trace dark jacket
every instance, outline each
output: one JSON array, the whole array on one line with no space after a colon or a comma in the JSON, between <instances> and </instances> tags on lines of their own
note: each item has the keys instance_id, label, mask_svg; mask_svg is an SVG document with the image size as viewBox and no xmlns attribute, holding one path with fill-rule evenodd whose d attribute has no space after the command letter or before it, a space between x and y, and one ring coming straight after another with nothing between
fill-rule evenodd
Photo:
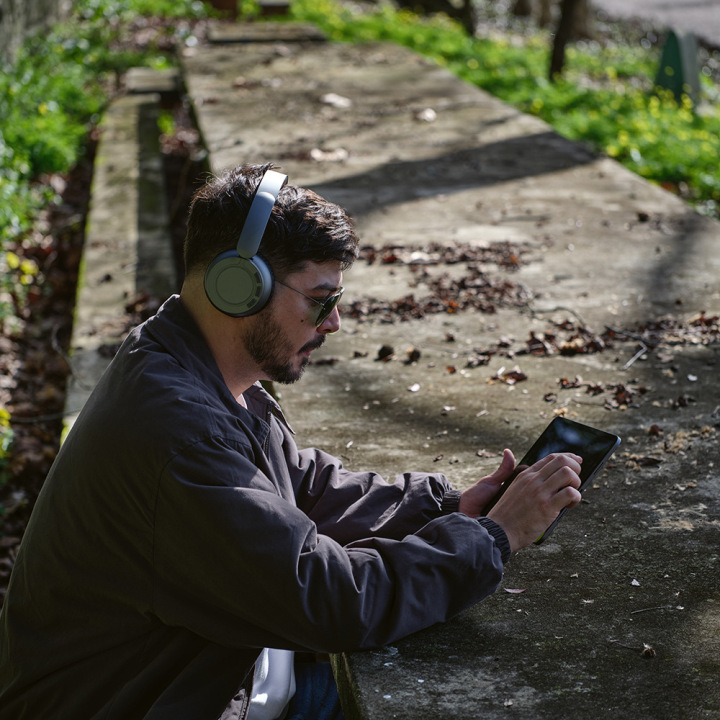
<instances>
[{"instance_id":1,"label":"dark jacket","mask_svg":"<svg viewBox=\"0 0 720 720\"><path fill-rule=\"evenodd\" d=\"M258 385L246 393L249 410L242 408L231 395L200 332L175 296L150 320L132 332L106 372L65 441L35 507L17 559L0 621L0 720L207 719L242 717L256 655L263 646L333 652L381 646L452 616L494 591L502 577L501 533L459 514L440 515L440 502L449 485L443 476L406 473L390 485L373 473L348 472L337 459L315 449L299 451L277 404Z\"/></svg>"}]
</instances>

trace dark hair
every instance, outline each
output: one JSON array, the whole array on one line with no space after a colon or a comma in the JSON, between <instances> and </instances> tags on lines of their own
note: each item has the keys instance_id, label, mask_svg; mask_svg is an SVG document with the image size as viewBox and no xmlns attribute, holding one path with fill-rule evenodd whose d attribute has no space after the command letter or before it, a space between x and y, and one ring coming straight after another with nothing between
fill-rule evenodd
<instances>
[{"instance_id":1,"label":"dark hair","mask_svg":"<svg viewBox=\"0 0 720 720\"><path fill-rule=\"evenodd\" d=\"M358 255L358 240L348 215L342 208L324 199L311 190L287 184L279 192L258 251L279 278L301 269L308 262L340 261L344 270L351 266ZM191 201L184 250L185 274L204 270L219 253L235 247L250 207L256 189L266 171L275 167L269 163L261 165L243 165L212 178L195 193Z\"/></svg>"}]
</instances>

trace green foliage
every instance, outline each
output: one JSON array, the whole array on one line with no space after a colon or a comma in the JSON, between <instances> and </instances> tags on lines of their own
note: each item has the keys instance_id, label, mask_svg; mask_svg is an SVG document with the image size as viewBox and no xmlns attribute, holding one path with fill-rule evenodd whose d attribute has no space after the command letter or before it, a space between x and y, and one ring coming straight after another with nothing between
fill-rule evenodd
<instances>
[{"instance_id":1,"label":"green foliage","mask_svg":"<svg viewBox=\"0 0 720 720\"><path fill-rule=\"evenodd\" d=\"M205 18L209 12L203 2L185 0L79 0L74 7L75 15L72 22L26 40L13 62L0 67L0 271L0 331L17 324L17 314L24 306L29 289L40 281L37 264L20 256L20 241L29 242L27 234L40 210L55 200L47 184L35 182L44 175L69 171L84 153L88 132L105 106L116 77L129 67L143 64L162 65L167 62L161 54L145 50L128 53L119 42L124 25L140 15ZM0 405L0 488L7 480L9 451L13 436L7 411ZM169 30L177 34L190 31L181 23Z\"/></svg>"},{"instance_id":2,"label":"green foliage","mask_svg":"<svg viewBox=\"0 0 720 720\"><path fill-rule=\"evenodd\" d=\"M66 171L75 163L82 152L89 122L102 107L104 96L93 65L84 66L72 57L72 49L56 34L43 38L33 38L24 45L12 66L7 65L0 74L0 115L3 119L0 144L0 327L12 317L18 306L22 307L29 286L33 283L36 272L28 273L26 263L8 249L8 244L18 240L30 227L39 210L53 200L53 194L47 187L33 182L42 175Z\"/></svg>"},{"instance_id":3,"label":"green foliage","mask_svg":"<svg viewBox=\"0 0 720 720\"><path fill-rule=\"evenodd\" d=\"M75 7L76 17L68 24L28 39L12 62L0 68L0 116L3 120L0 135L0 325L13 313L12 302L22 304L25 275L13 269L6 253L8 243L18 240L30 227L39 210L53 200L53 193L34 182L43 175L67 171L76 163L84 151L88 131L101 112L117 76L132 66L146 64L163 65L162 55L146 51L126 51L118 41L123 24L142 14L172 17L206 17L207 10L203 2L185 0L80 0Z\"/></svg>"},{"instance_id":4,"label":"green foliage","mask_svg":"<svg viewBox=\"0 0 720 720\"><path fill-rule=\"evenodd\" d=\"M126 22L138 16L175 18L199 18L208 16L208 7L199 0L81 0L77 3L76 11L84 20L119 20Z\"/></svg>"},{"instance_id":5,"label":"green foliage","mask_svg":"<svg viewBox=\"0 0 720 720\"><path fill-rule=\"evenodd\" d=\"M163 65L162 58L146 50L131 52L122 49L117 40L125 23L140 15L173 17L205 17L208 13L205 4L196 0L80 0L75 7L76 16L72 22L27 40L12 63L0 68L0 116L3 120L0 136L0 251L5 242L27 230L38 209L50 200L47 194L33 190L31 182L42 174L67 171L77 160L83 151L88 129L103 108L113 78L135 65L148 64Z\"/></svg>"},{"instance_id":6,"label":"green foliage","mask_svg":"<svg viewBox=\"0 0 720 720\"><path fill-rule=\"evenodd\" d=\"M568 48L565 78L550 84L544 76L549 63L550 38L542 33L470 38L459 25L441 16L425 18L383 4L368 12L353 11L330 0L294 0L292 7L295 18L316 23L332 40L357 42L388 41L404 45L431 58L465 80L526 112L541 117L567 138L591 144L596 150L604 152L646 179L680 192L703 213L720 216L720 168L717 163L720 120L717 93L707 78L703 78L706 95L715 94L715 105L707 103L704 112L695 111L686 97L679 105L670 94L652 87L660 56L656 47L587 43Z\"/></svg>"},{"instance_id":7,"label":"green foliage","mask_svg":"<svg viewBox=\"0 0 720 720\"><path fill-rule=\"evenodd\" d=\"M171 136L174 134L176 126L173 112L170 110L161 110L158 117L158 128L161 135Z\"/></svg>"},{"instance_id":8,"label":"green foliage","mask_svg":"<svg viewBox=\"0 0 720 720\"><path fill-rule=\"evenodd\" d=\"M88 70L68 59L68 49L55 37L48 41L37 39L24 47L11 71L3 76L0 86L0 112L5 119L4 126L5 143L14 149L30 177L65 170L76 160L79 147L84 139L88 119L101 108L103 95Z\"/></svg>"},{"instance_id":9,"label":"green foliage","mask_svg":"<svg viewBox=\"0 0 720 720\"><path fill-rule=\"evenodd\" d=\"M260 7L257 0L239 0L238 9L239 17L244 20L249 20L257 18L260 14Z\"/></svg>"}]
</instances>

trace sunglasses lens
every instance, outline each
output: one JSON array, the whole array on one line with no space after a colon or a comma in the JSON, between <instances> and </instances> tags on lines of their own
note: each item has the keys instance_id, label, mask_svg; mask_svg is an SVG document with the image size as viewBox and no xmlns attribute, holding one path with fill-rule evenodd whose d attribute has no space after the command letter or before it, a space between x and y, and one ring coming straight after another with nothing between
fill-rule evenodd
<instances>
[{"instance_id":1,"label":"sunglasses lens","mask_svg":"<svg viewBox=\"0 0 720 720\"><path fill-rule=\"evenodd\" d=\"M316 320L316 326L320 326L329 316L333 311L337 305L342 295L343 291L342 289L338 293L328 298L319 307L319 311Z\"/></svg>"}]
</instances>

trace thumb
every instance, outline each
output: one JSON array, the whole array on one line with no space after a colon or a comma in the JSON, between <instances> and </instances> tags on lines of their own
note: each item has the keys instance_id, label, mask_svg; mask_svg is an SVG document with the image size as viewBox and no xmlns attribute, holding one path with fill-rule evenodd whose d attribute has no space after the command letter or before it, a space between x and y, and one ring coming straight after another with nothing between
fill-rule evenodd
<instances>
[{"instance_id":1,"label":"thumb","mask_svg":"<svg viewBox=\"0 0 720 720\"><path fill-rule=\"evenodd\" d=\"M515 469L515 457L511 450L505 449L503 453L503 457L500 465L498 469L487 477L488 480L497 484L501 484L511 476Z\"/></svg>"}]
</instances>

